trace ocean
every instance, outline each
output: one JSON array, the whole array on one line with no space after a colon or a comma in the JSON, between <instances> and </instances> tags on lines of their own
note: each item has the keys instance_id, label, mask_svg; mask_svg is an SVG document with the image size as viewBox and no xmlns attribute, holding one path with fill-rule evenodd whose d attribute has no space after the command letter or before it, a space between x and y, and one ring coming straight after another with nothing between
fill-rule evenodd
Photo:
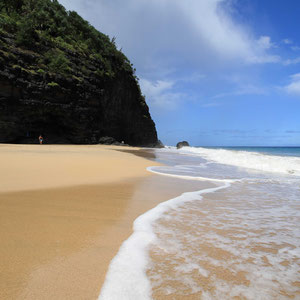
<instances>
[{"instance_id":1,"label":"ocean","mask_svg":"<svg viewBox=\"0 0 300 300\"><path fill-rule=\"evenodd\" d=\"M216 149L216 150L220 149L235 151L241 151L254 152L268 155L287 156L293 156L300 157L300 147L239 147L233 146L235 147L205 147L203 148L210 149ZM200 148L202 147L197 147Z\"/></svg>"},{"instance_id":2,"label":"ocean","mask_svg":"<svg viewBox=\"0 0 300 300\"><path fill-rule=\"evenodd\" d=\"M133 225L133 233L122 245L118 253L111 263L99 299L280 299L300 299L300 148L242 147L213 148L195 147L185 147L179 150L173 147L155 150L156 159L165 165L157 167L151 167L147 170L159 175L182 179L182 183L192 180L211 183L213 187L185 193L160 204L136 219Z\"/></svg>"}]
</instances>

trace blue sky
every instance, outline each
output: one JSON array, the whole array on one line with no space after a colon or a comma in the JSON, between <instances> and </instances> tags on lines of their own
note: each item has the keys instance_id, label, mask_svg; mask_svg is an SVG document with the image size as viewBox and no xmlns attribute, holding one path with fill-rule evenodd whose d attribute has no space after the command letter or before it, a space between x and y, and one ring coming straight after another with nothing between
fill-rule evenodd
<instances>
[{"instance_id":1,"label":"blue sky","mask_svg":"<svg viewBox=\"0 0 300 300\"><path fill-rule=\"evenodd\" d=\"M174 145L180 140L187 140L194 146L300 146L300 1L296 0L128 0L59 0L69 10L75 10L99 30L115 38L118 45L135 66L141 87L157 127L159 137L166 145Z\"/></svg>"}]
</instances>

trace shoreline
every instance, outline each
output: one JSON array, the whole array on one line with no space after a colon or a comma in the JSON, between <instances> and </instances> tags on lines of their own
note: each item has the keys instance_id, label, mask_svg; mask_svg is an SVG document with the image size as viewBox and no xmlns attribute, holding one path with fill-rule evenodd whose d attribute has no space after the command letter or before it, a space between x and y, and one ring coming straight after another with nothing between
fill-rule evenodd
<instances>
[{"instance_id":1,"label":"shoreline","mask_svg":"<svg viewBox=\"0 0 300 300\"><path fill-rule=\"evenodd\" d=\"M105 267L113 256L113 251L128 234L129 224L123 232L117 228L128 206L136 187L143 179L153 175L146 171L146 167L157 164L148 160L118 151L122 147L110 146L18 145L0 144L0 163L2 167L0 171L0 239L2 246L0 250L0 298L43 299L63 298L84 299L84 295L93 294L92 298L97 297L101 286L101 278L105 276ZM81 285L78 292L72 292L72 287ZM98 236L106 236L104 246ZM102 255L98 256L96 250L100 247ZM77 264L70 262L75 259ZM62 279L58 274L64 274Z\"/></svg>"},{"instance_id":2,"label":"shoreline","mask_svg":"<svg viewBox=\"0 0 300 300\"><path fill-rule=\"evenodd\" d=\"M2 169L0 177L5 179L5 173L9 169L7 180L8 186L0 185L0 239L3 246L0 250L1 263L0 268L0 297L6 299L97 299L111 259L116 255L121 244L131 235L133 221L139 216L160 203L177 196L182 192L199 189L199 183L186 183L181 187L182 181L153 174L147 171L146 167L159 164L141 157L123 152L129 150L141 154L137 148L108 146L80 146L0 145L0 160L10 168ZM12 180L15 176L19 180L15 181L15 191L12 192ZM43 164L37 164L33 157L38 158ZM59 170L53 174L54 166L59 166ZM64 178L65 174L72 174L72 178ZM20 165L19 162L21 158L26 161ZM94 182L96 173L98 182ZM31 184L30 177L35 180ZM39 170L38 177L35 170ZM18 159L12 160L13 156ZM86 184L88 178L90 183Z\"/></svg>"}]
</instances>

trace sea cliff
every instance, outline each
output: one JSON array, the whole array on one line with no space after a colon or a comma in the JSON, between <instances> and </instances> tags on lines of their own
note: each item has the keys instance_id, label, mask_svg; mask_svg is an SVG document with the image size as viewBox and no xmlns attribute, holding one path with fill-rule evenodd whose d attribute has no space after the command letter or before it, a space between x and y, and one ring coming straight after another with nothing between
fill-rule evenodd
<instances>
[{"instance_id":1,"label":"sea cliff","mask_svg":"<svg viewBox=\"0 0 300 300\"><path fill-rule=\"evenodd\" d=\"M35 143L38 135L43 134L45 139L50 143L96 144L102 136L109 136L131 145L148 146L155 146L157 142L157 132L144 97L141 92L135 72L127 57L116 47L114 40L99 32L75 12L68 12L57 1L43 0L33 1L25 0L7 2L1 7L0 24L0 142L15 143Z\"/></svg>"}]
</instances>

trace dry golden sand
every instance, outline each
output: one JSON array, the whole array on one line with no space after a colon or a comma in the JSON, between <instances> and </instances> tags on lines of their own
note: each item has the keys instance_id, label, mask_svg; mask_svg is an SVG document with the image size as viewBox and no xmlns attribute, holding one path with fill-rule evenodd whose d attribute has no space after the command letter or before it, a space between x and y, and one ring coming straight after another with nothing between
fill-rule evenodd
<instances>
[{"instance_id":1,"label":"dry golden sand","mask_svg":"<svg viewBox=\"0 0 300 300\"><path fill-rule=\"evenodd\" d=\"M0 299L97 299L109 263L117 252L120 245L131 233L132 223L136 217L163 201L170 199L185 191L199 189L200 183L188 182L182 187L176 180L149 174L144 168L157 163L131 154L117 151L125 148L98 146L0 145Z\"/></svg>"},{"instance_id":2,"label":"dry golden sand","mask_svg":"<svg viewBox=\"0 0 300 300\"><path fill-rule=\"evenodd\" d=\"M127 155L123 152L110 150L126 150L133 149L129 147L93 146L74 146L52 145L14 145L0 144L0 192L10 192L47 188L53 188L87 184L89 185L94 184L116 182L125 179L134 178L148 174L145 169L149 165L149 161L132 155Z\"/></svg>"}]
</instances>

